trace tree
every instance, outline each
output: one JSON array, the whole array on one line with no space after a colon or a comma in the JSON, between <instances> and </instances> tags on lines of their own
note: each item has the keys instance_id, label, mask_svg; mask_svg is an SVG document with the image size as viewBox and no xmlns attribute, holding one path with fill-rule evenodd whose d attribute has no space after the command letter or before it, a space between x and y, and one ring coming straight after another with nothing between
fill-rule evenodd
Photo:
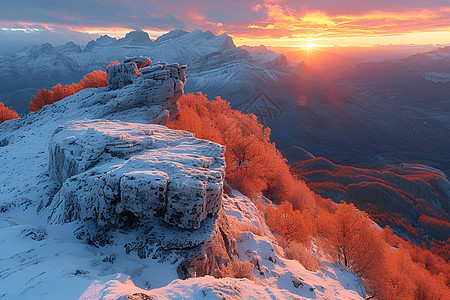
<instances>
[{"instance_id":1,"label":"tree","mask_svg":"<svg viewBox=\"0 0 450 300\"><path fill-rule=\"evenodd\" d=\"M298 209L301 203L310 202L314 207L315 196L304 183L292 175L286 161L270 140L270 129L265 127L258 122L256 116L252 114L244 114L231 108L229 103L219 97L210 102L202 93L183 95L178 101L180 107L178 116L173 120L169 122L168 126L175 129L182 129L195 133L196 137L219 143L226 146L226 172L227 180L237 189L248 196L254 197L262 194L268 196L277 203L288 201L295 204Z\"/></svg>"},{"instance_id":2,"label":"tree","mask_svg":"<svg viewBox=\"0 0 450 300\"><path fill-rule=\"evenodd\" d=\"M266 222L272 231L278 233L286 245L285 252L303 261L311 261L314 256L297 243L306 243L313 237L316 245L322 247L320 252L325 252L346 266L352 269L363 278L367 291L378 299L443 299L450 294L446 282L449 277L448 264L438 259L431 253L404 241L388 228L383 230L370 220L367 214L359 210L351 204L342 203L336 207L329 199L324 199L311 192L302 181L293 176L285 160L270 140L270 130L259 124L253 115L245 115L230 108L229 103L219 98L210 102L205 95L199 93L182 96L178 102L180 106L178 116L168 124L170 128L192 131L198 137L225 145L226 175L229 182L240 191L250 196L266 195L279 205L270 205L265 209ZM432 247L439 247L448 252L449 247L433 242ZM413 227L405 220L397 218L403 225ZM422 218L422 222L431 222Z\"/></svg>"},{"instance_id":3,"label":"tree","mask_svg":"<svg viewBox=\"0 0 450 300\"><path fill-rule=\"evenodd\" d=\"M266 212L266 223L272 231L279 234L288 241L296 241L304 243L307 243L309 240L317 231L316 225L309 211L294 210L292 204L288 202L284 202L276 207L269 205Z\"/></svg>"},{"instance_id":4,"label":"tree","mask_svg":"<svg viewBox=\"0 0 450 300\"><path fill-rule=\"evenodd\" d=\"M339 261L344 265L353 269L359 275L367 278L372 276L374 270L377 270L377 264L383 261L383 249L386 244L381 238L381 232L376 231L373 226L371 221L364 212L360 211L352 204L341 203L333 216L329 221L327 231L328 238L335 252Z\"/></svg>"}]
</instances>

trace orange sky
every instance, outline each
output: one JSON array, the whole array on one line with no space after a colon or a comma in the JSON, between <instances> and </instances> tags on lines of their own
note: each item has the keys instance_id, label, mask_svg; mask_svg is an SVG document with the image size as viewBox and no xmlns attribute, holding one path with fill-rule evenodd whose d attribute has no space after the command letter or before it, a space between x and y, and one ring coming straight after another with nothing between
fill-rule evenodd
<instances>
[{"instance_id":1,"label":"orange sky","mask_svg":"<svg viewBox=\"0 0 450 300\"><path fill-rule=\"evenodd\" d=\"M226 33L232 36L237 44L295 47L310 44L326 46L364 46L396 44L450 44L450 2L446 0L366 0L253 0L249 1L233 0L226 1L212 0L173 1L127 0L111 0L106 3L84 0L62 2L55 0L36 1L32 0L23 0L27 5L10 2L2 7L0 14L0 33L18 24L43 26L47 30L63 29L74 32L88 32L92 34L106 34L117 37L122 37L130 30L140 28L148 32L154 38L173 29L183 29L189 31L194 29L209 30L216 34Z\"/></svg>"},{"instance_id":2,"label":"orange sky","mask_svg":"<svg viewBox=\"0 0 450 300\"><path fill-rule=\"evenodd\" d=\"M237 43L244 43L253 45L264 44L275 46L296 46L310 44L329 46L369 46L379 44L450 44L450 7L445 7L430 9L424 9L389 11L374 10L359 14L332 14L319 10L310 11L306 10L301 12L274 4L267 3L263 5L256 5L253 10L266 10L267 20L258 24L249 24L248 28L253 30L235 36Z\"/></svg>"}]
</instances>

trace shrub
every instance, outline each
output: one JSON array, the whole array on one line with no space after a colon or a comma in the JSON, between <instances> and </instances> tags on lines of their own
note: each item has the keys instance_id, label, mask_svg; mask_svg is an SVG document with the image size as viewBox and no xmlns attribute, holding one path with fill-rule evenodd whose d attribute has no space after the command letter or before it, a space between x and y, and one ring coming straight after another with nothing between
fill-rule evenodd
<instances>
[{"instance_id":1,"label":"shrub","mask_svg":"<svg viewBox=\"0 0 450 300\"><path fill-rule=\"evenodd\" d=\"M315 206L315 196L304 183L292 175L285 160L270 139L270 129L262 126L253 114L246 115L230 108L230 104L218 96L214 101L210 101L202 93L183 95L178 101L180 107L178 116L168 124L169 128L186 130L195 133L197 138L205 139L222 144L226 146L226 176L231 185L246 195L254 198L262 193L276 202L289 201L299 208Z\"/></svg>"},{"instance_id":2,"label":"shrub","mask_svg":"<svg viewBox=\"0 0 450 300\"><path fill-rule=\"evenodd\" d=\"M216 270L216 277L219 278L229 277L236 278L246 278L252 280L254 279L253 274L253 266L250 261L246 260L246 261L231 260L227 265L220 265L219 269Z\"/></svg>"},{"instance_id":3,"label":"shrub","mask_svg":"<svg viewBox=\"0 0 450 300\"><path fill-rule=\"evenodd\" d=\"M45 89L37 90L37 94L33 96L29 104L29 111L34 112L40 110L43 106L54 103L60 100L76 93L86 88L90 88L103 87L107 86L106 72L99 70L90 73L86 75L81 79L79 83L75 83L66 85L58 84L56 85L50 90Z\"/></svg>"},{"instance_id":4,"label":"shrub","mask_svg":"<svg viewBox=\"0 0 450 300\"><path fill-rule=\"evenodd\" d=\"M267 232L267 231L266 227L262 224L261 220L253 220L257 222L257 227L254 223L244 222L239 222L236 218L231 216L232 217L228 217L228 219L230 226L231 233L234 239L238 239L244 231L245 232L250 232L258 236L264 236Z\"/></svg>"},{"instance_id":5,"label":"shrub","mask_svg":"<svg viewBox=\"0 0 450 300\"><path fill-rule=\"evenodd\" d=\"M319 266L319 262L315 255L313 254L311 250L304 245L298 242L294 241L290 241L285 244L283 248L285 253L286 258L298 261L301 264L309 271L317 272ZM279 244L281 247L280 241Z\"/></svg>"},{"instance_id":6,"label":"shrub","mask_svg":"<svg viewBox=\"0 0 450 300\"><path fill-rule=\"evenodd\" d=\"M335 207L330 200L319 197L310 191L303 182L292 175L284 159L270 140L270 130L258 123L254 115L246 115L231 109L227 102L219 98L214 101L210 101L200 93L182 96L179 101L180 106L179 115L169 123L169 127L194 132L197 137L217 142L226 146L225 154L227 179L233 186L245 194L254 198L262 194L281 204L277 206L270 205L266 208L264 204L256 202L258 207L265 211L266 222L272 231L279 234L279 243L285 250L286 256L297 260L310 270L317 270L318 266L317 259L305 245L314 237L318 245L328 245L320 249L354 271L363 278L366 288L379 299L442 299L450 294L446 281L449 277L448 265L434 256L431 252L422 253L417 246L409 244L393 234L391 229L382 230L375 226L366 213L360 211L351 204L343 203ZM217 268L217 276L250 277L252 267L250 262L231 261ZM237 236L243 231L254 231L257 235L260 228L230 224L234 229L233 236ZM421 218L421 222L436 226L445 227L433 220ZM441 245L433 243L433 248Z\"/></svg>"},{"instance_id":7,"label":"shrub","mask_svg":"<svg viewBox=\"0 0 450 300\"><path fill-rule=\"evenodd\" d=\"M7 120L15 119L20 118L18 114L12 109L5 106L4 103L0 101L0 124Z\"/></svg>"},{"instance_id":8,"label":"shrub","mask_svg":"<svg viewBox=\"0 0 450 300\"><path fill-rule=\"evenodd\" d=\"M60 83L54 86L51 90L43 89L37 90L37 94L32 97L29 104L29 110L33 112L37 111L46 105L51 104L76 93L84 89L88 88L92 88L105 87L108 85L107 80L107 75L105 71L100 70L96 70L85 75L83 77L78 83L75 83L64 85ZM115 62L111 62L108 66L120 64L116 61Z\"/></svg>"}]
</instances>

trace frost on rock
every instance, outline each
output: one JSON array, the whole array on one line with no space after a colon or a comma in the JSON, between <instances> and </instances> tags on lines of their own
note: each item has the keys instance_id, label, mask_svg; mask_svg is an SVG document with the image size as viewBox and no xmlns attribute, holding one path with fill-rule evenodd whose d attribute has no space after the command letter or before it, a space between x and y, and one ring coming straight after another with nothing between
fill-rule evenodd
<instances>
[{"instance_id":1,"label":"frost on rock","mask_svg":"<svg viewBox=\"0 0 450 300\"><path fill-rule=\"evenodd\" d=\"M137 67L136 63L132 62L127 62L129 63L124 63L116 65L109 66L107 69L107 76L108 86L112 89L116 89L121 88L132 83L136 78L139 73Z\"/></svg>"},{"instance_id":2,"label":"frost on rock","mask_svg":"<svg viewBox=\"0 0 450 300\"><path fill-rule=\"evenodd\" d=\"M160 217L168 224L190 229L199 228L203 220L217 213L221 205L224 174L224 147L215 143L194 138L192 133L172 130L160 125L149 125L100 120L86 120L67 123L56 130L49 144L49 173L52 179L60 183L61 188L53 199L52 222L70 222L76 220L91 220L103 227L115 226L120 227L149 221L156 217Z\"/></svg>"},{"instance_id":3,"label":"frost on rock","mask_svg":"<svg viewBox=\"0 0 450 300\"><path fill-rule=\"evenodd\" d=\"M124 61L124 63L129 63L133 62L136 63L138 69L142 67L152 63L151 59L147 57L143 56L135 56L129 58L127 57Z\"/></svg>"},{"instance_id":4,"label":"frost on rock","mask_svg":"<svg viewBox=\"0 0 450 300\"><path fill-rule=\"evenodd\" d=\"M128 109L145 106L149 108L156 113L153 117L157 117L163 110L170 114L170 119L177 115L177 110L176 101L184 94L184 85L186 81L185 71L187 67L176 64L159 63L151 64L150 58L140 57L127 58L122 64L109 66L107 69L107 75L108 85L111 90L110 93L117 92L113 100L106 102L102 108L102 115L104 116L122 112ZM138 67L147 66L138 70Z\"/></svg>"}]
</instances>

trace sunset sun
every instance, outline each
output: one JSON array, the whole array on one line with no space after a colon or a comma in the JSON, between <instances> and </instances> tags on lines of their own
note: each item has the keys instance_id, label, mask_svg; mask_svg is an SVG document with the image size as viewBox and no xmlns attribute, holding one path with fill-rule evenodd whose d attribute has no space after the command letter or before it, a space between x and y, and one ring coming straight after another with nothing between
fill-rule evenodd
<instances>
[{"instance_id":1,"label":"sunset sun","mask_svg":"<svg viewBox=\"0 0 450 300\"><path fill-rule=\"evenodd\" d=\"M312 50L316 48L318 46L312 43L308 43L303 46L303 47L308 50Z\"/></svg>"}]
</instances>

